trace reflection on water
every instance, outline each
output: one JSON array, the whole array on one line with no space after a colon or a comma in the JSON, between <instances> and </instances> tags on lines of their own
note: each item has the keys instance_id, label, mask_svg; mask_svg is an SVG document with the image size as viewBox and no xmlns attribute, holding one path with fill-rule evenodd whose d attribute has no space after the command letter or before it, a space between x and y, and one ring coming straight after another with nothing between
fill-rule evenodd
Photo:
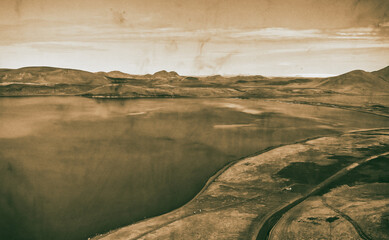
<instances>
[{"instance_id":1,"label":"reflection on water","mask_svg":"<svg viewBox=\"0 0 389 240\"><path fill-rule=\"evenodd\" d=\"M47 97L43 98L0 98L0 239L83 239L142 219L169 211L187 202L198 192L209 177L228 162L270 146L292 142L313 136L352 129L387 126L387 119L371 115L320 107L295 105L249 100L228 99L100 100L72 97Z\"/></svg>"}]
</instances>

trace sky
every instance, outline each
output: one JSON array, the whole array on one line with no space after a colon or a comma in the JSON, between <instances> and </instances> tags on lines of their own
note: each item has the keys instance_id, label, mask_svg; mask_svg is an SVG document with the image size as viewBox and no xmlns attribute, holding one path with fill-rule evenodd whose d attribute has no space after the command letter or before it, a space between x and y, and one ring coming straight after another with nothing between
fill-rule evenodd
<instances>
[{"instance_id":1,"label":"sky","mask_svg":"<svg viewBox=\"0 0 389 240\"><path fill-rule=\"evenodd\" d=\"M80 69L94 72L119 70L126 73L139 74L153 73L162 70L175 71L182 75L254 75L277 76L331 76L357 69L372 71L380 69L389 65L389 0L195 0L65 0L0 0L0 68L18 68L28 66L49 66Z\"/></svg>"}]
</instances>

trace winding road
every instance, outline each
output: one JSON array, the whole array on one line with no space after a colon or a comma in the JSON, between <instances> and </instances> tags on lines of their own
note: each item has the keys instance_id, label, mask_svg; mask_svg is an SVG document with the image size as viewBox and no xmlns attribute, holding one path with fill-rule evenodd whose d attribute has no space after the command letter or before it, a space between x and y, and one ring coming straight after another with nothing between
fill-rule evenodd
<instances>
[{"instance_id":1,"label":"winding road","mask_svg":"<svg viewBox=\"0 0 389 240\"><path fill-rule=\"evenodd\" d=\"M325 180L314 188L308 193L302 197L299 198L290 203L280 207L273 212L268 214L269 215L260 221L258 228L259 228L257 237L255 239L259 240L276 239L272 237L272 231L273 227L277 224L278 220L289 210L300 203L307 199L307 198L316 194L322 190L330 184L334 182L338 179L354 169L370 161L380 157L389 155L389 151L381 154L372 156L361 160L350 165L344 168ZM325 205L333 210L339 214L351 223L354 227L362 239L370 240L369 236L365 234L355 221L354 221L349 217L325 203Z\"/></svg>"},{"instance_id":2,"label":"winding road","mask_svg":"<svg viewBox=\"0 0 389 240\"><path fill-rule=\"evenodd\" d=\"M323 205L324 205L332 210L337 213L345 219L351 224L352 224L354 228L357 232L360 237L365 240L372 240L372 238L363 231L361 227L360 227L356 221L355 221L350 217L346 214L330 205L326 202L325 198L322 198L322 201Z\"/></svg>"},{"instance_id":3,"label":"winding road","mask_svg":"<svg viewBox=\"0 0 389 240\"><path fill-rule=\"evenodd\" d=\"M380 150L380 154L372 152L362 152L355 150L359 148L370 149L378 144L389 144L389 135L388 128L382 129L366 129L335 136L320 137L306 140L298 143L267 149L240 160L230 163L209 179L203 189L189 202L180 208L166 214L145 220L95 237L94 239L116 240L123 239L233 239L269 239L269 234L283 214L309 197L316 194L338 179L354 169L376 158L388 155L387 149ZM316 186L307 187L307 194L302 195L291 191L281 191L285 186L285 180L274 175L293 162L325 162L326 156L347 155L353 156L360 160L345 167L326 179Z\"/></svg>"}]
</instances>

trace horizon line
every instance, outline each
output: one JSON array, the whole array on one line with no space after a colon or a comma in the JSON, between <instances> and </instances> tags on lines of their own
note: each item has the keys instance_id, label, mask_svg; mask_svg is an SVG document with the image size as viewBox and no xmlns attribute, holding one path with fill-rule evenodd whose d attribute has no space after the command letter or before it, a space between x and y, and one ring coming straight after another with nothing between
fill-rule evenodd
<instances>
[{"instance_id":1,"label":"horizon line","mask_svg":"<svg viewBox=\"0 0 389 240\"><path fill-rule=\"evenodd\" d=\"M93 73L97 73L104 72L102 73L118 72L130 75L139 75L137 76L152 75L161 71L172 72L176 72L179 76L188 77L192 76L193 77L203 77L218 76L227 77L250 76L261 76L269 78L286 78L291 77L314 78L323 78L332 77L344 74L353 71L357 70L361 70L367 72L371 72L361 69L353 69L339 74L319 73L305 73L301 74L279 75L273 75L251 74L244 74L240 73L236 74L220 74L220 73L205 75L206 74L192 75L185 75L187 74L182 75L174 70L170 70L162 69L157 71L153 73L130 73L119 70L101 71L92 71L79 68L66 67L62 67L43 65L31 65L23 67L15 68L0 67L0 70L5 69L16 70L26 68L51 68L66 69L82 71ZM375 70L376 71L389 67L389 64L388 66Z\"/></svg>"}]
</instances>

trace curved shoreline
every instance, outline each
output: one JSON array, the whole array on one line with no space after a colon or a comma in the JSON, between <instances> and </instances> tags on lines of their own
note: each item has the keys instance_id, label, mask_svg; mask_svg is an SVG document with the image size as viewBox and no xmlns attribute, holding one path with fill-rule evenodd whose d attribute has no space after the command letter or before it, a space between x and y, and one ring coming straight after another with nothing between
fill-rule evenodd
<instances>
[{"instance_id":1,"label":"curved shoreline","mask_svg":"<svg viewBox=\"0 0 389 240\"><path fill-rule=\"evenodd\" d=\"M323 107L327 107L332 108L339 109L364 113L375 115L377 116L389 118L389 114L381 113L372 111L368 111L361 109L356 108L358 107L352 106L342 105L330 103L318 102L310 102L291 100L293 101L286 101L273 99L269 99L269 101L275 101L283 103L295 104L304 105L316 106Z\"/></svg>"},{"instance_id":2,"label":"curved shoreline","mask_svg":"<svg viewBox=\"0 0 389 240\"><path fill-rule=\"evenodd\" d=\"M99 239L107 237L110 239L109 236L128 227L132 227L135 225L140 225L143 223L147 224L147 222L158 221L162 219L166 219L163 223L151 225L147 230L126 239L135 239L143 237L150 233L154 233L159 230L178 221L198 215L202 213L208 213L211 211L222 211L219 208L212 210L200 212L192 212L174 217L175 214L178 214L201 197L202 194L207 191L215 180L228 170L232 168L232 166L250 158L257 157L276 149L291 146L297 144L306 143L310 141L335 135L333 133L328 135L323 135L309 138L290 144L286 144L270 147L265 149L241 158L226 165L212 176L206 183L202 189L196 194L197 195L184 205L168 213L140 221L124 227L116 229L104 234L95 236L94 239ZM254 219L249 231L250 233L251 239L256 239L264 224L264 222L269 222L265 219L270 219L276 213L287 206L294 203L296 205L302 201L300 196L299 198L289 202L276 209L278 211L272 211L264 216L258 216L258 219ZM375 131L389 130L389 128L376 128L374 129L367 129L355 130L338 134L334 136L342 136L348 134L352 134ZM245 199L248 201L256 200L256 197L249 199ZM232 207L228 205L223 208ZM260 218L261 222L257 223ZM240 202L236 204L244 204ZM318 190L312 189L316 192Z\"/></svg>"},{"instance_id":3,"label":"curved shoreline","mask_svg":"<svg viewBox=\"0 0 389 240\"><path fill-rule=\"evenodd\" d=\"M329 136L333 136L329 134L325 135L322 135L308 138L298 141L291 143L286 144L282 144L270 147L264 149L248 155L240 158L236 160L230 162L224 166L213 175L209 178L202 188L193 198L183 205L182 206L164 214L145 219L135 222L129 225L132 225L144 222L152 219L158 217L162 217L173 213L176 212L185 207L197 199L203 192L207 190L209 186L213 183L216 178L218 177L233 165L245 159L259 155L280 147L296 144L305 142L323 137ZM122 227L115 229L103 234L99 234L89 239L99 239L102 237L106 236L115 232L121 229ZM130 239L136 239L142 236L138 236ZM170 222L170 223L175 221L178 219L174 219L176 220Z\"/></svg>"},{"instance_id":4,"label":"curved shoreline","mask_svg":"<svg viewBox=\"0 0 389 240\"><path fill-rule=\"evenodd\" d=\"M103 100L127 100L150 99L208 99L206 98L213 99L259 99L265 101L273 101L290 104L303 105L315 106L333 108L369 114L375 115L377 116L389 118L389 114L388 114L360 109L354 106L341 105L337 104L320 102L310 102L294 100L286 101L288 100L280 100L276 98L249 98L221 96L207 97L185 96L157 96L159 97L151 96L124 97L116 96L85 96L82 94L64 94L58 95L35 94L31 95L0 95L0 98L19 98L28 97L26 98L33 97L80 97L92 99Z\"/></svg>"}]
</instances>

